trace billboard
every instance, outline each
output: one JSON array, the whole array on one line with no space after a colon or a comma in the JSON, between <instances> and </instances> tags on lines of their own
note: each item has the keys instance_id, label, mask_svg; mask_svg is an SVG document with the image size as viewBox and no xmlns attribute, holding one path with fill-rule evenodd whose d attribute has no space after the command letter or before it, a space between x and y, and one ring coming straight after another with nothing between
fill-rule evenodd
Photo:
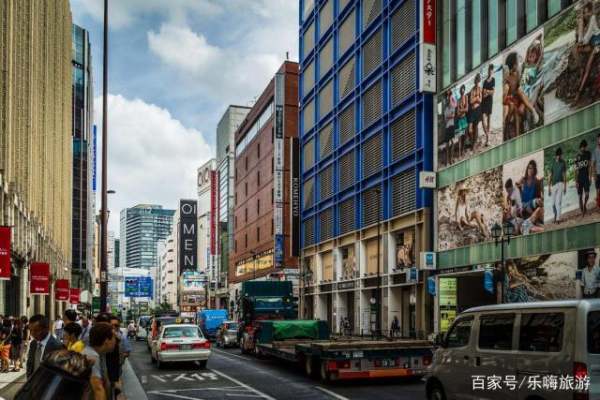
<instances>
[{"instance_id":1,"label":"billboard","mask_svg":"<svg viewBox=\"0 0 600 400\"><path fill-rule=\"evenodd\" d=\"M192 271L196 270L198 266L197 259L197 200L180 200L179 211L180 218L179 225L179 235L178 239L179 245L179 272L180 274L186 271ZM214 217L216 220L216 215L211 215L211 221Z\"/></svg>"},{"instance_id":2,"label":"billboard","mask_svg":"<svg viewBox=\"0 0 600 400\"><path fill-rule=\"evenodd\" d=\"M196 271L184 271L181 280L182 284L181 288L182 292L197 292L205 290L205 284L207 280L206 276Z\"/></svg>"},{"instance_id":3,"label":"billboard","mask_svg":"<svg viewBox=\"0 0 600 400\"><path fill-rule=\"evenodd\" d=\"M255 271L259 271L273 268L273 262L274 254L272 249L265 252L258 254L256 257L247 259L237 263L236 266L236 276L239 277L247 274L251 274L255 272Z\"/></svg>"},{"instance_id":4,"label":"billboard","mask_svg":"<svg viewBox=\"0 0 600 400\"><path fill-rule=\"evenodd\" d=\"M211 187L210 196L210 254L214 256L217 254L217 238L218 202L218 180L217 171L211 170L210 173L210 183Z\"/></svg>"},{"instance_id":5,"label":"billboard","mask_svg":"<svg viewBox=\"0 0 600 400\"><path fill-rule=\"evenodd\" d=\"M419 90L425 92L436 93L436 73L437 69L436 60L436 0L420 0L420 43L419 47L420 59L419 84Z\"/></svg>"},{"instance_id":6,"label":"billboard","mask_svg":"<svg viewBox=\"0 0 600 400\"><path fill-rule=\"evenodd\" d=\"M30 294L35 295L48 295L49 291L50 267L48 263L32 262L30 266Z\"/></svg>"},{"instance_id":7,"label":"billboard","mask_svg":"<svg viewBox=\"0 0 600 400\"><path fill-rule=\"evenodd\" d=\"M438 190L438 249L442 251L492 240L490 232L493 224L508 222L514 226L514 235L526 235L600 221L600 130L595 130L530 154Z\"/></svg>"},{"instance_id":8,"label":"billboard","mask_svg":"<svg viewBox=\"0 0 600 400\"><path fill-rule=\"evenodd\" d=\"M536 128L556 121L600 100L600 63L598 59L600 44L597 21L599 17L600 0L587 0L578 2L548 21L542 26L447 89L438 103L438 167L446 167L476 155L502 143L527 133Z\"/></svg>"},{"instance_id":9,"label":"billboard","mask_svg":"<svg viewBox=\"0 0 600 400\"><path fill-rule=\"evenodd\" d=\"M0 226L0 280L9 280L11 277L11 227L4 226Z\"/></svg>"},{"instance_id":10,"label":"billboard","mask_svg":"<svg viewBox=\"0 0 600 400\"><path fill-rule=\"evenodd\" d=\"M150 277L125 277L125 297L153 297L153 279Z\"/></svg>"}]
</instances>

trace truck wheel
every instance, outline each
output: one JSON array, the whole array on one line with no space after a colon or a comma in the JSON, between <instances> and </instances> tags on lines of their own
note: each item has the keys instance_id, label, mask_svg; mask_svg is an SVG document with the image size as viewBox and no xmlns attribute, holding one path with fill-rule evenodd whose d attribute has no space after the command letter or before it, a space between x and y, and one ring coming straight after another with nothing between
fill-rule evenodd
<instances>
[{"instance_id":1,"label":"truck wheel","mask_svg":"<svg viewBox=\"0 0 600 400\"><path fill-rule=\"evenodd\" d=\"M310 377L315 377L316 373L317 373L317 369L315 360L311 356L307 356L304 361L304 367L306 375Z\"/></svg>"},{"instance_id":2,"label":"truck wheel","mask_svg":"<svg viewBox=\"0 0 600 400\"><path fill-rule=\"evenodd\" d=\"M325 361L321 361L320 366L320 377L321 381L326 383L330 381L331 379L331 375L329 371L327 369L327 362Z\"/></svg>"},{"instance_id":3,"label":"truck wheel","mask_svg":"<svg viewBox=\"0 0 600 400\"><path fill-rule=\"evenodd\" d=\"M436 383L437 384L433 384L429 391L428 396L428 400L446 400L446 397L443 389L441 385Z\"/></svg>"}]
</instances>

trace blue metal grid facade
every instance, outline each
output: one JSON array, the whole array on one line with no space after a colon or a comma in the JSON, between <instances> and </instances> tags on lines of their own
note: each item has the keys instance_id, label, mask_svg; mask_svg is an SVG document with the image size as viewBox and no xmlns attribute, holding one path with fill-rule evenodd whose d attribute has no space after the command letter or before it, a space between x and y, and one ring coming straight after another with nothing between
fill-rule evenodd
<instances>
[{"instance_id":1,"label":"blue metal grid facade","mask_svg":"<svg viewBox=\"0 0 600 400\"><path fill-rule=\"evenodd\" d=\"M300 111L302 248L376 223L432 206L431 190L418 189L419 171L433 171L433 124L432 95L417 92L419 66L419 0L300 0ZM380 217L376 212L380 204Z\"/></svg>"}]
</instances>

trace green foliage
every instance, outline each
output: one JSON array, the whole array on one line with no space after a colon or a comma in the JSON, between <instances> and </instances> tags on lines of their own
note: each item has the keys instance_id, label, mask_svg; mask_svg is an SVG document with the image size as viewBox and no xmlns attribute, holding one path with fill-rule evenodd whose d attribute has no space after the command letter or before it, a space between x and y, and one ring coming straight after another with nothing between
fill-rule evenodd
<instances>
[{"instance_id":1,"label":"green foliage","mask_svg":"<svg viewBox=\"0 0 600 400\"><path fill-rule=\"evenodd\" d=\"M576 13L573 7L570 11L563 14L546 24L544 31L545 33L544 46L549 46L560 37L565 34L576 29L577 23Z\"/></svg>"}]
</instances>

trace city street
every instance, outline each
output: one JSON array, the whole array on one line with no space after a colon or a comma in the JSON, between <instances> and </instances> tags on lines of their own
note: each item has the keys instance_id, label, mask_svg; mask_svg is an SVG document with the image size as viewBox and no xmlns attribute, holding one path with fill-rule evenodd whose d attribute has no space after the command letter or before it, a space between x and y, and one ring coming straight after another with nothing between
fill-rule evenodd
<instances>
[{"instance_id":1,"label":"city street","mask_svg":"<svg viewBox=\"0 0 600 400\"><path fill-rule=\"evenodd\" d=\"M293 399L297 400L310 399L424 399L424 384L419 381L397 381L344 382L324 385L320 381L308 378L292 365L286 365L274 360L258 359L241 354L238 349L220 349L213 347L213 351L206 370L201 370L193 363L187 363L168 365L160 370L152 363L144 342L136 342L130 361L147 395L149 400L187 399L191 400L200 399L210 400L215 399L242 399L246 398L267 399Z\"/></svg>"}]
</instances>

